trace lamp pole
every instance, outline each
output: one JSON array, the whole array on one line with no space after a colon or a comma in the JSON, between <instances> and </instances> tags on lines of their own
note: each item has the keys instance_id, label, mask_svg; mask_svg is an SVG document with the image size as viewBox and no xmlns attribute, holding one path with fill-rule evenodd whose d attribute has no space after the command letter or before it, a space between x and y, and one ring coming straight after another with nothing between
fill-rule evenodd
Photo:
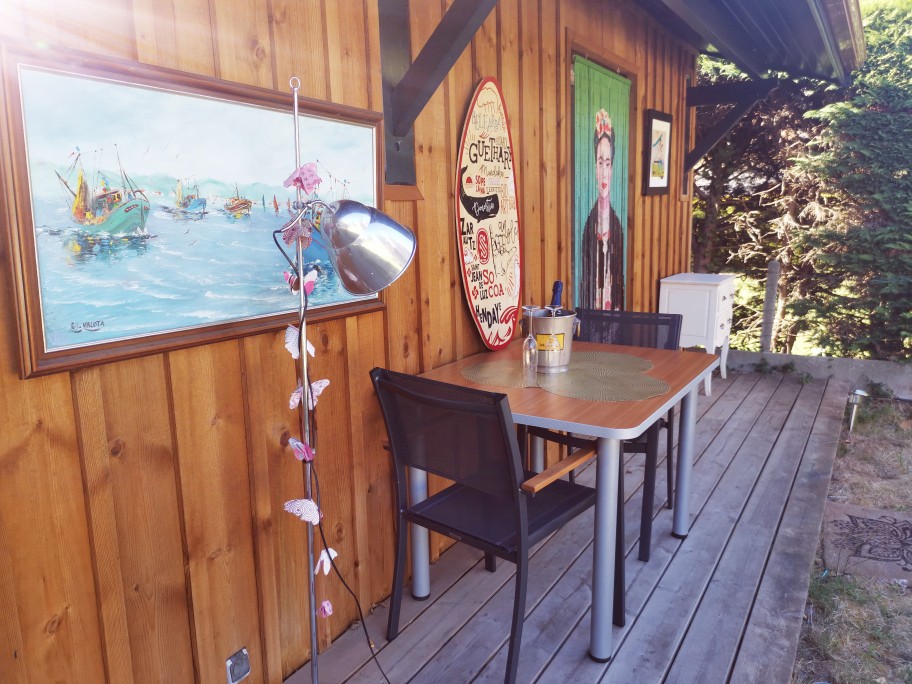
<instances>
[{"instance_id":1,"label":"lamp pole","mask_svg":"<svg viewBox=\"0 0 912 684\"><path fill-rule=\"evenodd\" d=\"M303 394L300 406L301 432L304 443L311 447L310 436L309 413L310 392L307 371L306 300L307 296L303 281L303 251L302 240L298 239L296 245L297 274L299 289L299 365ZM316 615L316 602L314 568L314 534L313 525L307 522L307 562L311 648L311 684L318 684L318 665ZM301 167L300 157L299 108L298 95L300 80L296 77L292 77L289 82L293 98L295 170ZM305 480L305 498L312 499L311 461L304 460ZM296 210L303 210L302 188L296 185Z\"/></svg>"}]
</instances>

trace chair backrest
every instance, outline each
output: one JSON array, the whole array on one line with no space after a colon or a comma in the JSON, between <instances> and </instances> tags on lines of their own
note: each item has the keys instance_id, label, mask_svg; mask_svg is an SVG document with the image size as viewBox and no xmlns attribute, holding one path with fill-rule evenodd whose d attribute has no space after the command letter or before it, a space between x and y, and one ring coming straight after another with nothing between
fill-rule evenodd
<instances>
[{"instance_id":1,"label":"chair backrest","mask_svg":"<svg viewBox=\"0 0 912 684\"><path fill-rule=\"evenodd\" d=\"M404 482L405 468L411 467L430 472L492 495L518 500L523 474L513 421L506 395L462 387L375 367L370 373L386 424L399 482Z\"/></svg>"},{"instance_id":2,"label":"chair backrest","mask_svg":"<svg viewBox=\"0 0 912 684\"><path fill-rule=\"evenodd\" d=\"M662 349L677 350L680 345L680 338L683 316L679 314L616 311L579 308L576 313L580 323L578 339L585 341Z\"/></svg>"}]
</instances>

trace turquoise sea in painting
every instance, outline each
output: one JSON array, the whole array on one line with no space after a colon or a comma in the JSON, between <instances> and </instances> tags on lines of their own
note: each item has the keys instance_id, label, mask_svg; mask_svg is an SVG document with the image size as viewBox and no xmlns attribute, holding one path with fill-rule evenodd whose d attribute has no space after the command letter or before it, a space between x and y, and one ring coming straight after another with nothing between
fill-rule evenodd
<instances>
[{"instance_id":1,"label":"turquoise sea in painting","mask_svg":"<svg viewBox=\"0 0 912 684\"><path fill-rule=\"evenodd\" d=\"M90 235L74 227L67 204L41 201L34 203L37 245L46 348L50 350L243 319L297 309L298 295L291 292L282 275L289 267L272 240L271 233L289 219L284 206L277 215L272 207L254 206L247 217L235 218L217 209L196 220L180 220L154 204L143 235L129 236ZM326 253L316 241L305 251L305 263L318 269L318 284L310 298L310 306L321 306L351 299L334 275Z\"/></svg>"}]
</instances>

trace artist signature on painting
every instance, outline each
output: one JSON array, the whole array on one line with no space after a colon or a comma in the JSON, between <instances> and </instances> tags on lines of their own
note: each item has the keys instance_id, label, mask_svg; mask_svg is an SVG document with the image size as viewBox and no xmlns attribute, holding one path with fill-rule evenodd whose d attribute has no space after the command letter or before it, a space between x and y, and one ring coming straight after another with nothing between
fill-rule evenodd
<instances>
[{"instance_id":1,"label":"artist signature on painting","mask_svg":"<svg viewBox=\"0 0 912 684\"><path fill-rule=\"evenodd\" d=\"M71 332L78 333L84 331L97 332L104 328L105 324L103 320L94 320L96 321L75 322L71 322L70 326Z\"/></svg>"}]
</instances>

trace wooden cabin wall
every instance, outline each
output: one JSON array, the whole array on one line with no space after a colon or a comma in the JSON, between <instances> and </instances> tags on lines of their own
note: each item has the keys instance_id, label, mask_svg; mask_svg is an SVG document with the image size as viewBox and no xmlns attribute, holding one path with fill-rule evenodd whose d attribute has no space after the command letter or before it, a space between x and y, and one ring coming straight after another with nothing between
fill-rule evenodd
<instances>
[{"instance_id":1,"label":"wooden cabin wall","mask_svg":"<svg viewBox=\"0 0 912 684\"><path fill-rule=\"evenodd\" d=\"M277 331L20 381L10 242L14 217L4 201L0 245L0 596L0 682L224 682L226 656L246 646L256 682L278 682L309 660L304 524L282 510L283 501L304 496L303 472L286 445L298 419L287 407L287 388L294 383L294 368ZM394 533L390 466L378 443L384 431L366 374L376 364L417 373L483 350L462 293L454 231L454 167L465 110L478 81L489 74L499 77L510 115L518 169L523 248L523 302L545 302L555 278L570 282L570 159L569 61L571 43L636 72L636 143L631 147L628 309L655 310L659 277L688 269L690 205L675 171L669 196L640 195L642 111L653 107L675 116L672 170L680 168L684 150L684 78L694 71L694 53L625 0L501 0L415 124L418 189L422 199L389 191L383 209L418 233L416 263L384 294L385 310L318 322L308 329L318 352L312 373L333 383L320 399L318 460L327 535L339 555L337 562L366 610L390 593ZM382 111L377 0L6 0L0 6L0 36L142 62L286 92L289 76L300 76L303 96ZM318 596L331 599L336 612L319 624L321 649L357 618L355 607L336 578L317 579ZM411 1L411 40L415 54L436 26L448 2ZM5 130L0 181L5 198L13 182Z\"/></svg>"}]
</instances>

